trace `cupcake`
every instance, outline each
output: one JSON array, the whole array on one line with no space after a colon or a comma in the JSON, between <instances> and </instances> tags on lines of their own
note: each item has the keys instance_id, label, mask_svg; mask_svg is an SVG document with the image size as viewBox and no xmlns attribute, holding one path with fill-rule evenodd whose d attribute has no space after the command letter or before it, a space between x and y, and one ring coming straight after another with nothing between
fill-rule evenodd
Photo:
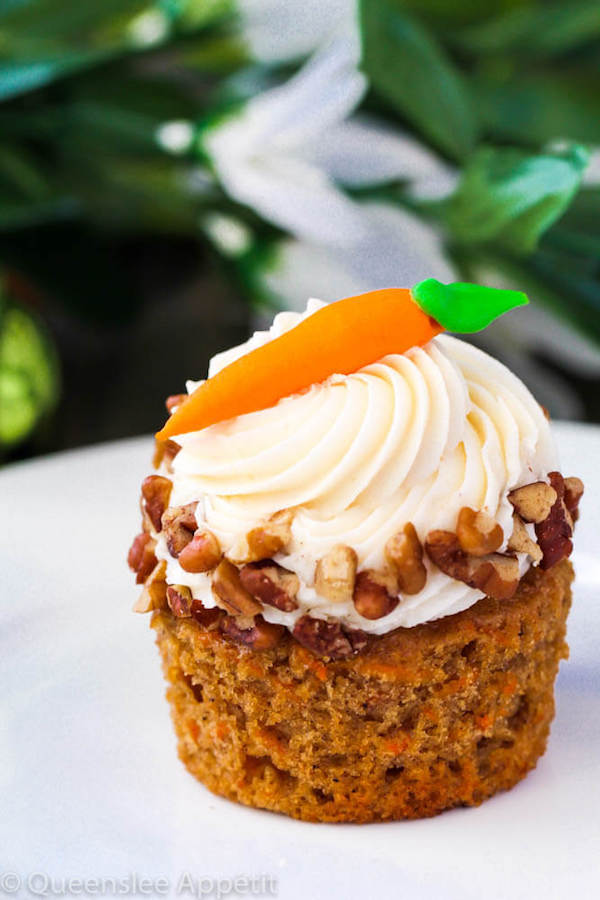
<instances>
[{"instance_id":1,"label":"cupcake","mask_svg":"<svg viewBox=\"0 0 600 900\"><path fill-rule=\"evenodd\" d=\"M311 299L304 313L278 313L270 329L211 359L207 381L187 384L187 393L167 399L170 417L156 439L155 470L142 482L142 529L129 551L129 563L143 588L135 611L151 612L182 762L209 789L234 801L312 821L361 822L430 816L459 805L475 805L522 779L544 752L554 709L553 686L559 663L568 653L565 637L573 574L569 558L583 484L560 473L547 415L520 380L492 357L446 332L468 333L527 299L521 294L462 284L444 286L430 279L410 290L390 289L327 304Z\"/></svg>"}]
</instances>

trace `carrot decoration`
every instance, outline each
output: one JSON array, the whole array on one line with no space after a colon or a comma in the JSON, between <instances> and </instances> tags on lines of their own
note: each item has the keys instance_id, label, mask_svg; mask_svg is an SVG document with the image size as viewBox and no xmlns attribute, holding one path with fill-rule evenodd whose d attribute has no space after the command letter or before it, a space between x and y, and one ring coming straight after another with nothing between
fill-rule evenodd
<instances>
[{"instance_id":1,"label":"carrot decoration","mask_svg":"<svg viewBox=\"0 0 600 900\"><path fill-rule=\"evenodd\" d=\"M383 289L347 298L322 308L279 337L239 358L199 386L175 411L156 437L161 440L200 429L240 415L273 406L283 397L298 393L334 374L349 374L392 353L402 353L414 346L425 344L444 330L465 332L480 330L499 315L514 307L528 302L524 294L461 283L444 285L434 279L428 279L411 290L398 288Z\"/></svg>"}]
</instances>

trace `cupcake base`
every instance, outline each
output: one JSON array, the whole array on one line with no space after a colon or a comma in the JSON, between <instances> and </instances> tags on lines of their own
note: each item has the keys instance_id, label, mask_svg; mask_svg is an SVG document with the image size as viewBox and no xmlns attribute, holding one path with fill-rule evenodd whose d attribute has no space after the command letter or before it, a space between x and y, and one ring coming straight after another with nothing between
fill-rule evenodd
<instances>
[{"instance_id":1,"label":"cupcake base","mask_svg":"<svg viewBox=\"0 0 600 900\"><path fill-rule=\"evenodd\" d=\"M213 792L246 805L280 812L303 820L329 822L364 822L432 816L454 806L474 805L521 780L543 754L554 712L553 686L560 660L568 656L565 634L573 574L571 564L566 560L546 572L533 568L522 581L514 600L499 602L486 597L464 612L424 625L371 638L365 651L349 661L321 661L287 634L275 649L257 652L232 643L221 634L192 620L174 617L168 610L154 613L153 622L168 684L167 693L179 742L179 756L190 771Z\"/></svg>"}]
</instances>

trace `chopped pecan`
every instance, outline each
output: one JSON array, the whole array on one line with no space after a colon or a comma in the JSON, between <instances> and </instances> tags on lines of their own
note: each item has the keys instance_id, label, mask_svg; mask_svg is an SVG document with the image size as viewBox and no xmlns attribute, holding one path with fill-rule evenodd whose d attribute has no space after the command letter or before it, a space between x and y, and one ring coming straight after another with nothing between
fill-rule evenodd
<instances>
[{"instance_id":1,"label":"chopped pecan","mask_svg":"<svg viewBox=\"0 0 600 900\"><path fill-rule=\"evenodd\" d=\"M170 507L162 514L161 523L170 555L177 558L184 549L191 541L197 525L195 514L197 503L193 502L182 506Z\"/></svg>"},{"instance_id":2,"label":"chopped pecan","mask_svg":"<svg viewBox=\"0 0 600 900\"><path fill-rule=\"evenodd\" d=\"M399 600L398 596L388 592L389 584L389 579L372 570L366 570L358 573L356 577L353 598L354 605L358 613L363 617L371 620L378 619L390 613L398 604Z\"/></svg>"},{"instance_id":3,"label":"chopped pecan","mask_svg":"<svg viewBox=\"0 0 600 900\"><path fill-rule=\"evenodd\" d=\"M165 581L166 571L166 563L163 561L159 561L146 580L143 590L133 607L133 611L140 613L145 613L155 609L164 608L166 601L166 585Z\"/></svg>"},{"instance_id":4,"label":"chopped pecan","mask_svg":"<svg viewBox=\"0 0 600 900\"><path fill-rule=\"evenodd\" d=\"M220 626L221 631L230 639L255 651L272 649L277 646L285 630L284 626L266 622L262 616L257 616L253 621L252 628L241 628L238 620L226 615L221 621Z\"/></svg>"},{"instance_id":5,"label":"chopped pecan","mask_svg":"<svg viewBox=\"0 0 600 900\"><path fill-rule=\"evenodd\" d=\"M344 628L340 623L328 622L305 615L297 621L293 631L293 636L298 642L318 656L327 657L333 660L348 658L357 654L366 647L368 640L366 633L357 629Z\"/></svg>"},{"instance_id":6,"label":"chopped pecan","mask_svg":"<svg viewBox=\"0 0 600 900\"><path fill-rule=\"evenodd\" d=\"M172 487L172 482L168 479L162 476L156 475L150 475L143 480L141 490L142 494L143 506L151 521L154 529L157 533L161 531L161 519L163 514L167 508Z\"/></svg>"},{"instance_id":7,"label":"chopped pecan","mask_svg":"<svg viewBox=\"0 0 600 900\"><path fill-rule=\"evenodd\" d=\"M574 522L579 518L579 503L584 492L584 486L582 481L577 477L572 476L564 479L564 502Z\"/></svg>"},{"instance_id":8,"label":"chopped pecan","mask_svg":"<svg viewBox=\"0 0 600 900\"><path fill-rule=\"evenodd\" d=\"M315 571L315 588L318 594L334 603L347 602L352 600L358 559L356 553L352 548L341 544L335 546L323 557L317 563Z\"/></svg>"},{"instance_id":9,"label":"chopped pecan","mask_svg":"<svg viewBox=\"0 0 600 900\"><path fill-rule=\"evenodd\" d=\"M192 600L191 613L192 617L200 624L210 630L214 630L220 621L226 614L219 608L206 608L198 598Z\"/></svg>"},{"instance_id":10,"label":"chopped pecan","mask_svg":"<svg viewBox=\"0 0 600 900\"><path fill-rule=\"evenodd\" d=\"M222 556L221 548L217 539L210 531L204 529L196 532L191 540L179 554L178 559L180 565L187 572L195 573L208 572L217 566Z\"/></svg>"},{"instance_id":11,"label":"chopped pecan","mask_svg":"<svg viewBox=\"0 0 600 900\"><path fill-rule=\"evenodd\" d=\"M573 528L573 521L565 503L565 484L562 475L558 472L550 472L549 478L556 495L556 499L547 517L535 525L535 529L538 542L544 556L540 564L540 568L546 570L571 554L573 547L572 539Z\"/></svg>"},{"instance_id":12,"label":"chopped pecan","mask_svg":"<svg viewBox=\"0 0 600 900\"><path fill-rule=\"evenodd\" d=\"M519 582L519 566L517 560L514 556L494 553L486 557L476 558L476 565L473 578L474 586L483 591L487 596L502 600L511 599L516 593Z\"/></svg>"},{"instance_id":13,"label":"chopped pecan","mask_svg":"<svg viewBox=\"0 0 600 900\"><path fill-rule=\"evenodd\" d=\"M526 529L525 524L516 512L513 516L513 529L512 534L508 542L508 549L520 553L525 553L529 555L535 563L539 563L543 555L540 547L530 536Z\"/></svg>"},{"instance_id":14,"label":"chopped pecan","mask_svg":"<svg viewBox=\"0 0 600 900\"><path fill-rule=\"evenodd\" d=\"M188 395L186 394L177 394L175 395L171 395L166 398L165 405L168 412L172 413L176 407L180 405L187 399Z\"/></svg>"},{"instance_id":15,"label":"chopped pecan","mask_svg":"<svg viewBox=\"0 0 600 900\"><path fill-rule=\"evenodd\" d=\"M172 472L172 461L179 452L181 448L177 443L170 439L163 441L155 439L155 446L153 458L153 465L156 470L164 463L168 472Z\"/></svg>"},{"instance_id":16,"label":"chopped pecan","mask_svg":"<svg viewBox=\"0 0 600 900\"><path fill-rule=\"evenodd\" d=\"M542 481L538 481L520 487L508 493L508 498L521 518L528 523L539 523L548 517L549 513L557 498L556 491L553 486Z\"/></svg>"},{"instance_id":17,"label":"chopped pecan","mask_svg":"<svg viewBox=\"0 0 600 900\"><path fill-rule=\"evenodd\" d=\"M413 524L408 522L403 530L392 536L385 545L385 559L397 578L399 590L404 594L410 595L418 593L425 587L427 573L423 560L423 549Z\"/></svg>"},{"instance_id":18,"label":"chopped pecan","mask_svg":"<svg viewBox=\"0 0 600 900\"><path fill-rule=\"evenodd\" d=\"M262 602L275 607L283 611L289 612L299 608L296 598L300 585L299 580L296 574L280 566L271 560L264 561L247 564L240 570L240 579L244 587L255 597Z\"/></svg>"},{"instance_id":19,"label":"chopped pecan","mask_svg":"<svg viewBox=\"0 0 600 900\"><path fill-rule=\"evenodd\" d=\"M466 554L461 547L457 536L452 532L438 530L429 533L426 543L426 550L429 556L442 572L472 587L482 591L487 595L502 600L511 598L516 592L519 581L519 569L517 559L512 556L494 553L484 557L476 557Z\"/></svg>"},{"instance_id":20,"label":"chopped pecan","mask_svg":"<svg viewBox=\"0 0 600 900\"><path fill-rule=\"evenodd\" d=\"M291 525L293 518L293 512L287 508L274 514L259 524L238 541L236 545L228 554L231 559L238 563L249 563L271 558L276 554L285 550L291 541Z\"/></svg>"},{"instance_id":21,"label":"chopped pecan","mask_svg":"<svg viewBox=\"0 0 600 900\"><path fill-rule=\"evenodd\" d=\"M167 586L166 596L167 602L169 607L175 616L180 617L190 617L192 614L192 607L193 599L191 591L189 587L181 585Z\"/></svg>"},{"instance_id":22,"label":"chopped pecan","mask_svg":"<svg viewBox=\"0 0 600 900\"><path fill-rule=\"evenodd\" d=\"M477 511L469 507L463 507L459 512L456 531L461 548L467 553L479 557L492 553L500 548L504 539L503 531L500 525L488 514L483 511Z\"/></svg>"},{"instance_id":23,"label":"chopped pecan","mask_svg":"<svg viewBox=\"0 0 600 900\"><path fill-rule=\"evenodd\" d=\"M135 537L128 554L127 561L129 566L136 574L136 583L140 584L144 582L156 565L157 561L154 551L155 549L155 542L147 532L142 532Z\"/></svg>"},{"instance_id":24,"label":"chopped pecan","mask_svg":"<svg viewBox=\"0 0 600 900\"><path fill-rule=\"evenodd\" d=\"M245 588L240 579L239 570L228 560L223 558L213 573L212 584L212 590L218 605L234 616L244 615L253 616L261 612L262 607Z\"/></svg>"}]
</instances>

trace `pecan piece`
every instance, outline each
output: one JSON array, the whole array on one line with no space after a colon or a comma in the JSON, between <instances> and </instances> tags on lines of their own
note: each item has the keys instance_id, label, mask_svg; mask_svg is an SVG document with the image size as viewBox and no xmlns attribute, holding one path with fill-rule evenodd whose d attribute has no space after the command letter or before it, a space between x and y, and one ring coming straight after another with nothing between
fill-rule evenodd
<instances>
[{"instance_id":1,"label":"pecan piece","mask_svg":"<svg viewBox=\"0 0 600 900\"><path fill-rule=\"evenodd\" d=\"M305 615L297 621L293 631L294 638L302 645L317 655L335 660L348 658L357 654L366 647L368 640L366 633L357 629L343 628L340 623L328 622Z\"/></svg>"},{"instance_id":2,"label":"pecan piece","mask_svg":"<svg viewBox=\"0 0 600 900\"><path fill-rule=\"evenodd\" d=\"M260 614L254 619L253 624L250 628L242 628L237 620L229 616L224 616L220 624L220 630L230 639L255 651L271 649L277 646L285 630L284 626L266 622Z\"/></svg>"},{"instance_id":3,"label":"pecan piece","mask_svg":"<svg viewBox=\"0 0 600 900\"><path fill-rule=\"evenodd\" d=\"M582 481L577 477L572 476L564 479L564 502L574 522L579 518L579 503L584 492L584 486Z\"/></svg>"},{"instance_id":4,"label":"pecan piece","mask_svg":"<svg viewBox=\"0 0 600 900\"><path fill-rule=\"evenodd\" d=\"M410 595L418 593L425 587L427 573L423 560L423 549L413 524L408 522L403 530L392 536L385 545L385 560L397 578L399 590L404 594Z\"/></svg>"},{"instance_id":5,"label":"pecan piece","mask_svg":"<svg viewBox=\"0 0 600 900\"><path fill-rule=\"evenodd\" d=\"M175 395L171 395L166 398L165 403L166 408L169 413L172 413L176 407L180 405L188 398L188 394L177 394Z\"/></svg>"},{"instance_id":6,"label":"pecan piece","mask_svg":"<svg viewBox=\"0 0 600 900\"><path fill-rule=\"evenodd\" d=\"M214 630L217 626L221 619L225 617L224 611L219 608L206 608L199 599L195 598L192 602L191 609L191 615L198 623L210 630Z\"/></svg>"},{"instance_id":7,"label":"pecan piece","mask_svg":"<svg viewBox=\"0 0 600 900\"><path fill-rule=\"evenodd\" d=\"M546 518L535 525L535 529L538 543L543 553L543 558L539 565L541 569L546 570L570 555L573 549L572 537L573 529L573 521L565 503L565 484L562 475L558 472L550 472L549 478L556 495L556 500Z\"/></svg>"},{"instance_id":8,"label":"pecan piece","mask_svg":"<svg viewBox=\"0 0 600 900\"><path fill-rule=\"evenodd\" d=\"M358 561L356 553L352 548L341 544L335 546L323 557L317 563L315 571L315 588L318 594L333 603L347 602L352 600Z\"/></svg>"},{"instance_id":9,"label":"pecan piece","mask_svg":"<svg viewBox=\"0 0 600 900\"><path fill-rule=\"evenodd\" d=\"M157 564L157 560L154 552L155 548L155 542L147 532L142 532L135 537L128 554L127 561L129 566L136 574L136 584L142 584Z\"/></svg>"},{"instance_id":10,"label":"pecan piece","mask_svg":"<svg viewBox=\"0 0 600 900\"><path fill-rule=\"evenodd\" d=\"M538 481L523 486L511 491L508 495L509 500L521 518L528 523L539 523L548 517L549 513L557 498L556 491L553 486L542 481Z\"/></svg>"},{"instance_id":11,"label":"pecan piece","mask_svg":"<svg viewBox=\"0 0 600 900\"><path fill-rule=\"evenodd\" d=\"M172 461L181 449L180 445L170 439L163 441L155 439L155 446L153 458L153 465L156 470L164 463L168 472L172 472Z\"/></svg>"},{"instance_id":12,"label":"pecan piece","mask_svg":"<svg viewBox=\"0 0 600 900\"><path fill-rule=\"evenodd\" d=\"M165 510L161 519L162 529L166 539L167 547L171 556L178 558L180 554L191 541L197 525L195 514L197 503L193 502L183 506L171 507Z\"/></svg>"},{"instance_id":13,"label":"pecan piece","mask_svg":"<svg viewBox=\"0 0 600 900\"><path fill-rule=\"evenodd\" d=\"M491 516L483 511L477 511L469 507L463 507L459 512L456 531L461 548L467 553L479 557L492 553L500 548L504 539L502 528Z\"/></svg>"},{"instance_id":14,"label":"pecan piece","mask_svg":"<svg viewBox=\"0 0 600 900\"><path fill-rule=\"evenodd\" d=\"M166 585L165 581L166 571L166 565L165 561L160 561L155 567L146 580L143 590L133 607L133 611L140 613L145 613L155 609L164 608L166 601Z\"/></svg>"},{"instance_id":15,"label":"pecan piece","mask_svg":"<svg viewBox=\"0 0 600 900\"><path fill-rule=\"evenodd\" d=\"M399 597L387 592L390 585L389 579L372 570L365 570L358 573L356 577L353 598L354 605L358 613L365 618L372 620L378 619L388 614L398 605Z\"/></svg>"},{"instance_id":16,"label":"pecan piece","mask_svg":"<svg viewBox=\"0 0 600 900\"><path fill-rule=\"evenodd\" d=\"M262 602L275 607L283 611L290 612L298 608L296 598L300 585L298 577L295 573L289 571L270 560L246 564L240 571L240 579L244 587L255 597Z\"/></svg>"},{"instance_id":17,"label":"pecan piece","mask_svg":"<svg viewBox=\"0 0 600 900\"><path fill-rule=\"evenodd\" d=\"M233 616L253 616L261 612L262 607L246 589L241 582L239 571L229 560L223 558L213 573L212 584L212 590L218 605Z\"/></svg>"},{"instance_id":18,"label":"pecan piece","mask_svg":"<svg viewBox=\"0 0 600 900\"><path fill-rule=\"evenodd\" d=\"M511 599L516 593L519 582L519 567L517 559L513 556L495 553L483 558L477 558L473 578L473 585L490 597L500 600Z\"/></svg>"},{"instance_id":19,"label":"pecan piece","mask_svg":"<svg viewBox=\"0 0 600 900\"><path fill-rule=\"evenodd\" d=\"M150 475L143 480L141 489L143 505L145 511L149 517L153 527L156 532L160 532L162 527L161 520L163 514L167 508L172 487L172 482L168 479L162 476L156 475Z\"/></svg>"},{"instance_id":20,"label":"pecan piece","mask_svg":"<svg viewBox=\"0 0 600 900\"><path fill-rule=\"evenodd\" d=\"M513 556L494 553L484 557L470 556L464 552L456 535L452 532L437 530L429 533L426 543L426 550L429 556L442 572L476 589L483 591L486 595L500 600L509 599L516 593L519 581L519 568L517 559Z\"/></svg>"},{"instance_id":21,"label":"pecan piece","mask_svg":"<svg viewBox=\"0 0 600 900\"><path fill-rule=\"evenodd\" d=\"M191 540L179 554L178 559L179 563L184 570L191 573L209 572L216 567L221 559L222 553L218 540L210 531L203 529L196 532Z\"/></svg>"},{"instance_id":22,"label":"pecan piece","mask_svg":"<svg viewBox=\"0 0 600 900\"><path fill-rule=\"evenodd\" d=\"M293 512L287 508L274 514L259 524L238 541L236 545L228 554L231 559L238 563L249 563L271 558L276 554L285 550L291 541L291 525L293 518Z\"/></svg>"},{"instance_id":23,"label":"pecan piece","mask_svg":"<svg viewBox=\"0 0 600 900\"><path fill-rule=\"evenodd\" d=\"M513 531L508 543L508 549L516 552L528 554L536 564L541 561L543 554L538 544L532 539L527 531L523 520L515 513L513 516Z\"/></svg>"},{"instance_id":24,"label":"pecan piece","mask_svg":"<svg viewBox=\"0 0 600 900\"><path fill-rule=\"evenodd\" d=\"M166 597L168 606L176 617L190 617L192 614L192 607L193 599L191 591L189 587L180 585L168 586L166 592Z\"/></svg>"}]
</instances>

